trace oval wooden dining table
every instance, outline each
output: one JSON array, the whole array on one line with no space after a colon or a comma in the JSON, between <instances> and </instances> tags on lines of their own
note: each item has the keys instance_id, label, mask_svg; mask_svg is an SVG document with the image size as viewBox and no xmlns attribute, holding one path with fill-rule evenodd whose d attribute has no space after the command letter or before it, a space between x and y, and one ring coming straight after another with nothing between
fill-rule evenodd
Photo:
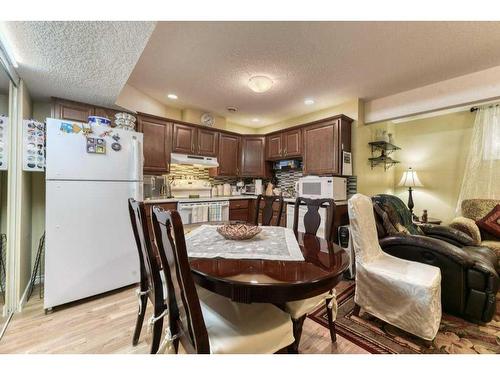
<instances>
[{"instance_id":1,"label":"oval wooden dining table","mask_svg":"<svg viewBox=\"0 0 500 375\"><path fill-rule=\"evenodd\" d=\"M202 287L239 303L271 303L279 306L290 301L299 300L319 295L334 288L342 278L343 272L347 269L349 261L347 253L339 246L314 235L298 232L296 237L305 261L290 261L247 259L204 258L190 258L190 265L195 282Z\"/></svg>"}]
</instances>

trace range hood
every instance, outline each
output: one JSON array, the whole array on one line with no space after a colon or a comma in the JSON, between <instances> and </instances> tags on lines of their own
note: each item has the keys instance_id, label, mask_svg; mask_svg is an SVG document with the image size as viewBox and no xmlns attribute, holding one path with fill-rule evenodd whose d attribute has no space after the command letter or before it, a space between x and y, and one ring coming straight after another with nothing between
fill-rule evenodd
<instances>
[{"instance_id":1,"label":"range hood","mask_svg":"<svg viewBox=\"0 0 500 375\"><path fill-rule=\"evenodd\" d=\"M219 166L217 158L213 157L209 157L196 155L192 155L175 153L171 153L171 164L190 165L206 168L214 168Z\"/></svg>"}]
</instances>

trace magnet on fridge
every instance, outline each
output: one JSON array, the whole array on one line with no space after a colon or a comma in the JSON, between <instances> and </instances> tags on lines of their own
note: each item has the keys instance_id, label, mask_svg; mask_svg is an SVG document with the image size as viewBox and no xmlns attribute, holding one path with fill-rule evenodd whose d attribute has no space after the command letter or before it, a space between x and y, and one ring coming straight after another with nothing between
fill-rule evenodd
<instances>
[{"instance_id":1,"label":"magnet on fridge","mask_svg":"<svg viewBox=\"0 0 500 375\"><path fill-rule=\"evenodd\" d=\"M62 124L61 122L60 130L65 133L73 133L73 126L72 124L63 122ZM28 126L30 125L29 123Z\"/></svg>"},{"instance_id":2,"label":"magnet on fridge","mask_svg":"<svg viewBox=\"0 0 500 375\"><path fill-rule=\"evenodd\" d=\"M100 154L105 154L105 146L98 145L97 147L96 145L96 149L95 153Z\"/></svg>"},{"instance_id":3,"label":"magnet on fridge","mask_svg":"<svg viewBox=\"0 0 500 375\"><path fill-rule=\"evenodd\" d=\"M121 149L121 145L119 143L115 142L113 144L112 142L111 148L115 151L120 151Z\"/></svg>"},{"instance_id":4,"label":"magnet on fridge","mask_svg":"<svg viewBox=\"0 0 500 375\"><path fill-rule=\"evenodd\" d=\"M115 142L119 142L120 138L119 134L114 134L112 137Z\"/></svg>"},{"instance_id":5,"label":"magnet on fridge","mask_svg":"<svg viewBox=\"0 0 500 375\"><path fill-rule=\"evenodd\" d=\"M101 138L103 138L107 136L110 136L112 134L112 130L109 130L105 131L101 134L100 135Z\"/></svg>"}]
</instances>

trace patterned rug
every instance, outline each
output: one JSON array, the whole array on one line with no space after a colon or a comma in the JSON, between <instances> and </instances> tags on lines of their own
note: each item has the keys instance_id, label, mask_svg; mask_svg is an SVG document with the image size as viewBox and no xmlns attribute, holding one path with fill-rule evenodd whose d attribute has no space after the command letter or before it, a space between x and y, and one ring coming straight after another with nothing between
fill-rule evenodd
<instances>
[{"instance_id":1,"label":"patterned rug","mask_svg":"<svg viewBox=\"0 0 500 375\"><path fill-rule=\"evenodd\" d=\"M353 282L337 296L338 304L338 311L336 323L337 334L356 344L371 353L378 354L416 354L420 353L435 354L489 354L500 353L500 292L497 296L497 312L493 320L485 325L477 325L447 314L443 314L439 331L430 348L422 340L372 316L362 310L359 317L353 316L355 286ZM328 323L324 306L308 316L314 321L328 328Z\"/></svg>"}]
</instances>

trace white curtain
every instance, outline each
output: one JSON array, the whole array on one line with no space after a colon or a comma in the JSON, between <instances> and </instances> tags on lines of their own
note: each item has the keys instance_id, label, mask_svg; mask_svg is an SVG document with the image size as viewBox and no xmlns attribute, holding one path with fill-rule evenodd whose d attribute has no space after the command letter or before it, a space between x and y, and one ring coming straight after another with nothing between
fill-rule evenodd
<instances>
[{"instance_id":1,"label":"white curtain","mask_svg":"<svg viewBox=\"0 0 500 375\"><path fill-rule=\"evenodd\" d=\"M477 111L471 139L471 144L466 164L465 171L457 204L457 212L460 212L461 202L465 199L481 198L490 199L500 199L500 105L480 107Z\"/></svg>"}]
</instances>

